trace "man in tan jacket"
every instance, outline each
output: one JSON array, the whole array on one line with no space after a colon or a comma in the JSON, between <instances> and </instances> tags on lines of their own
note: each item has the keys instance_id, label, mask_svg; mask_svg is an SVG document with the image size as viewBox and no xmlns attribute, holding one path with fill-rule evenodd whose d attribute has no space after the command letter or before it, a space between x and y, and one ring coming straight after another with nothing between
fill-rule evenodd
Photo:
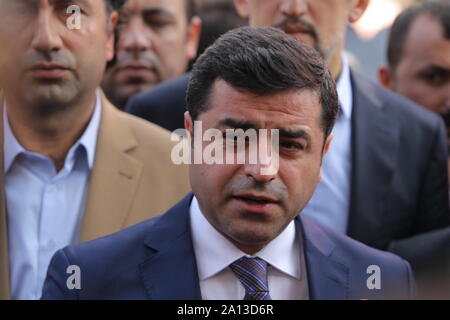
<instances>
[{"instance_id":1,"label":"man in tan jacket","mask_svg":"<svg viewBox=\"0 0 450 320\"><path fill-rule=\"evenodd\" d=\"M107 62L113 57L113 30L117 20L117 10L123 0L88 0L69 7L65 1L36 0L28 1L0 0L0 42L6 44L0 52L0 87L4 88L0 96L0 163L0 187L5 191L0 193L0 299L39 299L50 258L56 250L74 242L89 240L109 234L163 212L179 200L189 190L185 168L174 166L170 159L171 149L170 136L167 131L116 110L104 97L98 88Z\"/></svg>"}]
</instances>

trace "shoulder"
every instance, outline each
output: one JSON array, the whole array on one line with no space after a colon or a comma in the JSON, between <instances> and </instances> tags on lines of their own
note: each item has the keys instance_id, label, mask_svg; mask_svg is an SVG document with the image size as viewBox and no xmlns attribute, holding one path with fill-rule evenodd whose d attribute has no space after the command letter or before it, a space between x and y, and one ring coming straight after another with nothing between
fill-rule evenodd
<instances>
[{"instance_id":1,"label":"shoulder","mask_svg":"<svg viewBox=\"0 0 450 320\"><path fill-rule=\"evenodd\" d=\"M367 297L373 299L402 299L414 297L415 291L415 284L411 267L407 261L391 253L370 247L347 236L336 232L324 226L319 225L310 219L306 218L302 218L303 223L307 237L307 243L326 243L330 249L328 252L324 251L326 256L332 261L339 264L348 271L347 282L349 289L349 297L358 299ZM380 289L373 290L369 289L367 284L372 274L378 274L380 279Z\"/></svg>"},{"instance_id":2,"label":"shoulder","mask_svg":"<svg viewBox=\"0 0 450 320\"><path fill-rule=\"evenodd\" d=\"M127 111L133 114L139 110L134 108L140 108L150 110L154 108L158 108L163 102L166 104L172 103L175 101L182 100L184 103L186 91L188 86L190 76L191 75L187 74L177 78L163 82L160 84L145 92L139 94L131 98L127 106Z\"/></svg>"},{"instance_id":3,"label":"shoulder","mask_svg":"<svg viewBox=\"0 0 450 320\"><path fill-rule=\"evenodd\" d=\"M173 142L171 140L171 133L167 130L153 123L133 115L120 111L118 112L117 120L123 122L123 125L126 125L133 134L139 145L140 145L149 152L156 156L158 151L162 152L166 152L170 150L173 146Z\"/></svg>"},{"instance_id":4,"label":"shoulder","mask_svg":"<svg viewBox=\"0 0 450 320\"><path fill-rule=\"evenodd\" d=\"M89 274L98 273L100 270L121 265L129 265L142 260L144 256L145 250L144 242L145 238L152 230L159 217L155 217L127 228L115 233L94 240L73 245L67 247L62 250L69 263L74 263L78 265Z\"/></svg>"}]
</instances>

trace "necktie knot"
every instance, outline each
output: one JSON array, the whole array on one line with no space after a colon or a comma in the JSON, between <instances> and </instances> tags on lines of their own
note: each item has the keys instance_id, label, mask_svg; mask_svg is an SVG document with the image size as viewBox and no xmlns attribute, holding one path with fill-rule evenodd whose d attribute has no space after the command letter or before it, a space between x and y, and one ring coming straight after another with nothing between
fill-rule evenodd
<instances>
[{"instance_id":1,"label":"necktie knot","mask_svg":"<svg viewBox=\"0 0 450 320\"><path fill-rule=\"evenodd\" d=\"M245 289L246 294L245 295L244 300L271 300L269 292L267 277L267 272L268 264L263 260L259 258L252 258L242 257L231 264L230 267L231 269L238 278Z\"/></svg>"}]
</instances>

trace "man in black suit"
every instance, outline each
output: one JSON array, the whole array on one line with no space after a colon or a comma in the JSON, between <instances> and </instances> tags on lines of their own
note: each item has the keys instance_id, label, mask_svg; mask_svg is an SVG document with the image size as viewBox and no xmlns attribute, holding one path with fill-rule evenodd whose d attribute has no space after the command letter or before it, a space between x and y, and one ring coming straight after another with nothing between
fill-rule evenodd
<instances>
[{"instance_id":1,"label":"man in black suit","mask_svg":"<svg viewBox=\"0 0 450 320\"><path fill-rule=\"evenodd\" d=\"M450 137L450 3L446 0L421 3L410 7L401 13L394 22L391 28L387 53L389 65L380 68L379 75L380 84L412 100L429 110L441 115L446 123L448 136ZM390 249L410 261L415 271L420 296L424 298L443 298L450 299L450 227L443 229L436 230L393 244Z\"/></svg>"},{"instance_id":2,"label":"man in black suit","mask_svg":"<svg viewBox=\"0 0 450 320\"><path fill-rule=\"evenodd\" d=\"M335 83L323 60L314 49L294 40L278 29L245 27L231 31L219 39L194 66L187 95L188 111L185 116L186 133L190 138L186 145L192 192L165 214L104 238L59 250L52 260L43 291L43 299L84 299L271 300L336 299L406 299L415 297L414 282L409 264L393 254L374 249L324 227L299 214L309 200L320 178L320 167L333 139L331 132L339 107ZM68 275L67 271L70 265L79 267L77 274ZM78 278L78 289L71 286L73 277Z\"/></svg>"},{"instance_id":3,"label":"man in black suit","mask_svg":"<svg viewBox=\"0 0 450 320\"><path fill-rule=\"evenodd\" d=\"M349 1L345 0L334 0L315 2L284 0L275 1L261 0L235 0L238 11L243 17L249 18L252 26L273 25L280 28L298 40L313 46L326 58L328 66L337 82L341 111L333 132L335 136L333 144L322 168L322 181L304 213L317 221L335 230L346 234L368 245L385 250L395 241L449 225L446 136L443 122L438 116L391 92L366 80L349 69L343 50L347 22L354 22L362 15L368 4L368 0ZM182 110L186 106L181 104L189 78L185 77L135 99L135 105L146 103L171 120L182 122ZM170 106L158 105L158 101L177 99L181 103ZM133 103L128 107L133 110Z\"/></svg>"}]
</instances>

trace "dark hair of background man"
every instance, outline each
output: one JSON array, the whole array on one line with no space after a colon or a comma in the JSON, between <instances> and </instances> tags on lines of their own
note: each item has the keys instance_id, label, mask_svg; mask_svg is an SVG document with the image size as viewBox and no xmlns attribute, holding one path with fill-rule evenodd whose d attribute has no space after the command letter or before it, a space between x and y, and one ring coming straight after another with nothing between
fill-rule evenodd
<instances>
[{"instance_id":1,"label":"dark hair of background man","mask_svg":"<svg viewBox=\"0 0 450 320\"><path fill-rule=\"evenodd\" d=\"M324 140L330 133L335 121L338 110L338 100L335 83L323 60L316 51L303 44L292 39L283 32L274 28L257 28L241 27L222 36L202 54L194 65L187 94L187 107L193 121L197 119L200 114L208 109L208 98L215 80L221 79L234 88L259 95L270 95L285 91L309 89L318 93L322 109L322 125L325 135Z\"/></svg>"},{"instance_id":2,"label":"dark hair of background man","mask_svg":"<svg viewBox=\"0 0 450 320\"><path fill-rule=\"evenodd\" d=\"M388 44L387 57L389 66L393 71L397 67L403 54L404 45L411 26L417 17L426 14L436 18L441 24L444 30L444 34L447 39L450 39L450 4L449 0L436 1L426 2L411 6L402 12L395 20L391 28Z\"/></svg>"},{"instance_id":3,"label":"dark hair of background man","mask_svg":"<svg viewBox=\"0 0 450 320\"><path fill-rule=\"evenodd\" d=\"M126 1L127 0L106 0L106 7L108 12L112 12L114 10L119 10L123 5Z\"/></svg>"},{"instance_id":4,"label":"dark hair of background man","mask_svg":"<svg viewBox=\"0 0 450 320\"><path fill-rule=\"evenodd\" d=\"M240 17L237 12L233 0L196 0L197 11L202 21L202 30L199 43L198 54L200 55L224 33L237 27L245 26L248 24L247 20Z\"/></svg>"}]
</instances>

